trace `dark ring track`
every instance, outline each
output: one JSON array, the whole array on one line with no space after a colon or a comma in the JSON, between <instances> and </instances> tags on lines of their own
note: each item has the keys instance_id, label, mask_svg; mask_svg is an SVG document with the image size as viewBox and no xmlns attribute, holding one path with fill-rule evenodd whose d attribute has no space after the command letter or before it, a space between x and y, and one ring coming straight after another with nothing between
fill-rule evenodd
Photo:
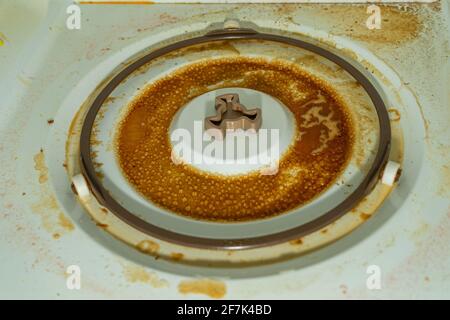
<instances>
[{"instance_id":1,"label":"dark ring track","mask_svg":"<svg viewBox=\"0 0 450 320\"><path fill-rule=\"evenodd\" d=\"M279 35L257 32L251 29L225 29L211 32L201 36L174 43L153 51L140 58L123 69L105 86L95 99L87 113L83 124L80 139L80 156L82 173L94 195L101 204L126 223L150 236L165 241L185 246L207 249L222 249L233 250L248 249L273 245L297 239L325 227L339 218L349 211L373 189L379 178L381 171L387 162L390 149L391 131L388 112L381 96L368 78L349 62L335 54L323 48L308 42ZM327 58L343 68L359 82L369 95L376 109L380 128L380 138L377 153L370 169L361 184L346 199L330 210L314 220L302 225L280 232L268 235L246 238L224 239L216 239L197 237L178 233L164 229L145 221L128 211L115 200L103 186L96 174L91 154L90 138L96 116L104 102L118 85L135 70L156 58L175 50L194 45L213 41L230 40L238 40L240 39L250 39L265 40L287 44L302 48Z\"/></svg>"}]
</instances>

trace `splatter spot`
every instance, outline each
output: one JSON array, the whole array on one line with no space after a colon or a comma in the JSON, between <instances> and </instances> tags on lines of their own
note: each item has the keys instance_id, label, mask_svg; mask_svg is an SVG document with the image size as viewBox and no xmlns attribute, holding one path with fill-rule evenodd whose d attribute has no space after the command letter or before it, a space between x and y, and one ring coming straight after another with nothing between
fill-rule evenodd
<instances>
[{"instance_id":1,"label":"splatter spot","mask_svg":"<svg viewBox=\"0 0 450 320\"><path fill-rule=\"evenodd\" d=\"M292 245L302 245L303 243L303 242L302 238L298 238L300 239L295 239L290 241L289 243Z\"/></svg>"},{"instance_id":2,"label":"splatter spot","mask_svg":"<svg viewBox=\"0 0 450 320\"><path fill-rule=\"evenodd\" d=\"M64 214L60 213L58 217L58 222L60 226L69 231L71 231L75 228L74 227L72 223Z\"/></svg>"},{"instance_id":3,"label":"splatter spot","mask_svg":"<svg viewBox=\"0 0 450 320\"><path fill-rule=\"evenodd\" d=\"M32 211L40 215L44 229L53 235L57 233L60 235L64 234L73 230L74 226L72 222L62 213L60 208L54 196L52 195L41 196L41 200L31 206Z\"/></svg>"},{"instance_id":4,"label":"splatter spot","mask_svg":"<svg viewBox=\"0 0 450 320\"><path fill-rule=\"evenodd\" d=\"M371 216L370 214L365 213L361 213L360 216L361 220L365 220L364 221L369 219Z\"/></svg>"},{"instance_id":5,"label":"splatter spot","mask_svg":"<svg viewBox=\"0 0 450 320\"><path fill-rule=\"evenodd\" d=\"M159 250L159 244L153 241L149 240L144 240L140 242L139 242L136 247L138 250L144 253L152 255L156 255Z\"/></svg>"},{"instance_id":6,"label":"splatter spot","mask_svg":"<svg viewBox=\"0 0 450 320\"><path fill-rule=\"evenodd\" d=\"M48 179L48 168L46 167L45 160L45 156L43 150L41 149L39 153L37 153L34 157L34 161L35 165L34 168L38 171L39 175L39 183L45 183Z\"/></svg>"},{"instance_id":7,"label":"splatter spot","mask_svg":"<svg viewBox=\"0 0 450 320\"><path fill-rule=\"evenodd\" d=\"M108 224L98 223L96 223L96 225L102 228L107 228L108 226Z\"/></svg>"},{"instance_id":8,"label":"splatter spot","mask_svg":"<svg viewBox=\"0 0 450 320\"><path fill-rule=\"evenodd\" d=\"M146 271L144 268L134 265L123 265L123 273L126 280L132 283L145 283L150 285L155 288L162 288L168 286L168 280L160 279L156 273Z\"/></svg>"},{"instance_id":9,"label":"splatter spot","mask_svg":"<svg viewBox=\"0 0 450 320\"><path fill-rule=\"evenodd\" d=\"M185 256L181 253L176 252L172 252L170 256L172 260L177 261L179 261L183 259L184 257Z\"/></svg>"},{"instance_id":10,"label":"splatter spot","mask_svg":"<svg viewBox=\"0 0 450 320\"><path fill-rule=\"evenodd\" d=\"M224 282L216 280L208 279L200 279L198 280L189 280L183 281L179 283L178 288L179 292L183 294L200 294L208 296L215 299L219 299L225 296L226 292L226 286Z\"/></svg>"},{"instance_id":11,"label":"splatter spot","mask_svg":"<svg viewBox=\"0 0 450 320\"><path fill-rule=\"evenodd\" d=\"M45 163L45 156L42 148L34 157L34 167L38 173L38 181L41 186L40 195L40 200L32 205L31 208L33 212L38 214L41 216L42 224L45 230L52 234L53 238L58 239L62 235L73 230L75 225L64 215L59 206L56 199L50 190L47 184L48 180L48 169Z\"/></svg>"}]
</instances>

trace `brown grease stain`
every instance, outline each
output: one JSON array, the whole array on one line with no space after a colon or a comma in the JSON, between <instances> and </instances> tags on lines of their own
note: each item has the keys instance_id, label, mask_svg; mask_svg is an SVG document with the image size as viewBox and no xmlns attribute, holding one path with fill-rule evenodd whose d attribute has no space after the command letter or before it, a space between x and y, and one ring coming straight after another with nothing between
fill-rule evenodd
<instances>
[{"instance_id":1,"label":"brown grease stain","mask_svg":"<svg viewBox=\"0 0 450 320\"><path fill-rule=\"evenodd\" d=\"M100 122L104 119L106 111L107 111L107 107L102 107L99 111L96 117L96 120L93 125L91 135L90 137L91 151L90 155L94 166L96 175L100 180L104 179L104 174L101 169L104 163L97 161L98 153L94 148L103 144L103 142L98 139L99 129L98 127ZM109 97L105 99L104 106L106 106L110 103L114 102L115 97Z\"/></svg>"},{"instance_id":2,"label":"brown grease stain","mask_svg":"<svg viewBox=\"0 0 450 320\"><path fill-rule=\"evenodd\" d=\"M41 186L40 200L31 206L32 211L40 215L41 216L42 224L45 230L52 234L53 238L58 239L63 234L73 230L74 226L70 220L64 215L59 206L56 199L49 189L48 184L48 169L45 163L45 156L42 149L33 157L35 164L34 168L38 171L39 175L38 180Z\"/></svg>"},{"instance_id":3,"label":"brown grease stain","mask_svg":"<svg viewBox=\"0 0 450 320\"><path fill-rule=\"evenodd\" d=\"M43 150L41 148L40 152L35 155L33 159L35 164L34 167L37 171L39 173L39 177L38 180L40 184L47 182L48 178L48 169L45 163L45 158Z\"/></svg>"},{"instance_id":4,"label":"brown grease stain","mask_svg":"<svg viewBox=\"0 0 450 320\"><path fill-rule=\"evenodd\" d=\"M365 24L366 21L370 14L367 13L367 6L359 6L352 9L352 19L343 19L348 25L345 30L351 37L359 40L386 44L389 43L402 43L416 38L419 34L422 28L422 24L419 18L419 16L414 13L414 7L410 6L404 8L386 5L378 5L381 9L381 28L377 29L369 30ZM339 14L345 14L342 10ZM331 9L331 14L333 14L333 9ZM347 13L348 16L348 9L346 9ZM336 10L335 6L332 7Z\"/></svg>"},{"instance_id":5,"label":"brown grease stain","mask_svg":"<svg viewBox=\"0 0 450 320\"><path fill-rule=\"evenodd\" d=\"M424 28L422 19L417 12L421 5L415 4L402 5L392 4L377 4L381 12L381 29L372 29L367 28L366 23L371 13L367 13L368 4L353 4L347 5L343 4L321 5L313 4L315 5L302 5L303 12L311 11L311 15L315 15L318 19L328 18L329 23L333 23L330 27L330 33L343 36L348 36L354 39L363 41L376 46L382 46L388 44L396 45L413 40L418 37L420 33ZM284 10L288 15L287 19L296 24L295 15L296 4L283 4Z\"/></svg>"},{"instance_id":6,"label":"brown grease stain","mask_svg":"<svg viewBox=\"0 0 450 320\"><path fill-rule=\"evenodd\" d=\"M189 280L181 281L178 286L178 291L183 294L202 294L210 297L215 299L219 299L224 297L226 293L226 286L224 282L216 280L208 279L201 279L197 280Z\"/></svg>"},{"instance_id":7,"label":"brown grease stain","mask_svg":"<svg viewBox=\"0 0 450 320\"><path fill-rule=\"evenodd\" d=\"M52 234L58 233L60 235L71 231L74 229L74 225L72 223L62 212L54 196L52 195L46 195L41 197L40 201L36 203L31 206L32 211L40 215L42 220L42 224L45 230Z\"/></svg>"},{"instance_id":8,"label":"brown grease stain","mask_svg":"<svg viewBox=\"0 0 450 320\"><path fill-rule=\"evenodd\" d=\"M303 239L301 238L293 240L292 239L289 243L292 245L302 245L303 243Z\"/></svg>"},{"instance_id":9,"label":"brown grease stain","mask_svg":"<svg viewBox=\"0 0 450 320\"><path fill-rule=\"evenodd\" d=\"M167 280L159 278L156 273L146 271L144 268L134 265L123 265L123 274L126 280L132 283L143 283L148 284L155 288L162 288L168 286Z\"/></svg>"},{"instance_id":10,"label":"brown grease stain","mask_svg":"<svg viewBox=\"0 0 450 320\"><path fill-rule=\"evenodd\" d=\"M237 56L204 61L188 65L151 84L130 104L128 112L121 121L116 140L116 148L120 164L124 174L133 186L143 195L158 205L177 213L199 219L232 222L270 217L297 207L311 200L332 184L347 162L353 143L351 120L336 93L318 79L288 61L241 57ZM297 123L296 139L279 163L278 174L262 176L257 172L242 175L226 176L201 172L186 164L175 165L171 159L171 145L168 133L172 118L179 109L194 97L217 88L235 86L248 88L264 92L277 98L293 112Z\"/></svg>"},{"instance_id":11,"label":"brown grease stain","mask_svg":"<svg viewBox=\"0 0 450 320\"><path fill-rule=\"evenodd\" d=\"M102 228L107 228L108 226L108 224L101 223L97 222L96 225Z\"/></svg>"},{"instance_id":12,"label":"brown grease stain","mask_svg":"<svg viewBox=\"0 0 450 320\"><path fill-rule=\"evenodd\" d=\"M364 213L360 213L360 216L361 220L367 221L365 220L368 220L371 216L371 214Z\"/></svg>"},{"instance_id":13,"label":"brown grease stain","mask_svg":"<svg viewBox=\"0 0 450 320\"><path fill-rule=\"evenodd\" d=\"M75 228L74 227L72 223L64 214L60 213L58 216L58 224L66 230L71 231Z\"/></svg>"},{"instance_id":14,"label":"brown grease stain","mask_svg":"<svg viewBox=\"0 0 450 320\"><path fill-rule=\"evenodd\" d=\"M180 261L184 258L184 254L177 252L173 252L172 254L171 252L170 258L175 261Z\"/></svg>"}]
</instances>

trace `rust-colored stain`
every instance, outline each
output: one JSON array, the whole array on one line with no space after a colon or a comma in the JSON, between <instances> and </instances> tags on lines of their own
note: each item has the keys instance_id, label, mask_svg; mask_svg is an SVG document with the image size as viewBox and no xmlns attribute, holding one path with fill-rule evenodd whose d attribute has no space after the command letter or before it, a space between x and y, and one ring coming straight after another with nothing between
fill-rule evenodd
<instances>
[{"instance_id":1,"label":"rust-colored stain","mask_svg":"<svg viewBox=\"0 0 450 320\"><path fill-rule=\"evenodd\" d=\"M107 108L101 108L98 113L92 129L92 131L90 139L90 143L92 147L91 154L91 158L93 159L93 163L97 177L100 179L104 179L104 174L102 170L101 169L103 165L103 163L97 160L98 155L98 151L94 149L96 148L95 147L102 145L104 143L102 141L98 139L99 128L99 124L102 119L104 119ZM113 102L115 98L113 97L109 97L112 98L105 102L107 103L106 104Z\"/></svg>"},{"instance_id":2,"label":"rust-colored stain","mask_svg":"<svg viewBox=\"0 0 450 320\"><path fill-rule=\"evenodd\" d=\"M52 195L43 195L39 201L31 206L32 211L40 215L42 220L42 224L45 230L46 230L53 235L53 234L57 233L61 235L68 232L72 231L74 229L74 225L72 223L62 212L54 196Z\"/></svg>"},{"instance_id":3,"label":"rust-colored stain","mask_svg":"<svg viewBox=\"0 0 450 320\"><path fill-rule=\"evenodd\" d=\"M361 220L367 221L365 220L368 220L371 216L371 214L364 213L360 213L360 216Z\"/></svg>"},{"instance_id":4,"label":"rust-colored stain","mask_svg":"<svg viewBox=\"0 0 450 320\"><path fill-rule=\"evenodd\" d=\"M47 122L49 125L53 124L54 123L54 119L48 119Z\"/></svg>"},{"instance_id":5,"label":"rust-colored stain","mask_svg":"<svg viewBox=\"0 0 450 320\"><path fill-rule=\"evenodd\" d=\"M172 254L171 252L170 258L175 261L180 261L184 258L184 254L177 252L173 252Z\"/></svg>"},{"instance_id":6,"label":"rust-colored stain","mask_svg":"<svg viewBox=\"0 0 450 320\"><path fill-rule=\"evenodd\" d=\"M45 155L42 149L34 156L34 167L38 173L38 181L41 186L40 195L40 200L32 205L31 206L32 211L40 215L44 229L50 233L55 239L59 239L61 235L62 235L75 229L73 223L64 215L59 206L56 199L47 185L48 181L48 169L45 163Z\"/></svg>"},{"instance_id":7,"label":"rust-colored stain","mask_svg":"<svg viewBox=\"0 0 450 320\"><path fill-rule=\"evenodd\" d=\"M148 272L143 268L139 266L133 265L123 265L123 274L126 280L132 283L143 283L148 284L155 288L161 288L169 286L167 280L159 278L157 274L153 272Z\"/></svg>"},{"instance_id":8,"label":"rust-colored stain","mask_svg":"<svg viewBox=\"0 0 450 320\"><path fill-rule=\"evenodd\" d=\"M311 11L311 15L318 19L328 17L330 23L337 22L330 26L330 32L335 35L346 36L378 46L389 44L399 44L416 39L424 27L423 22L417 11L420 5L416 4L408 4L408 6L389 5L377 4L380 8L381 14L381 29L367 29L366 22L370 15L367 11L367 4L358 4L346 5L342 4L316 5L310 5L301 5L301 11L306 12ZM302 23L295 19L295 7L299 4L285 4L280 6L286 14L287 19L294 23Z\"/></svg>"},{"instance_id":9,"label":"rust-colored stain","mask_svg":"<svg viewBox=\"0 0 450 320\"><path fill-rule=\"evenodd\" d=\"M369 30L365 24L368 17L366 6L362 6L352 9L352 16L357 22L350 23L346 30L354 38L365 41L381 43L400 43L414 39L418 36L422 28L422 23L420 20L418 15L414 13L414 6L402 8L393 6L383 5L379 5L381 9L381 28L377 29ZM342 19L348 21L353 19ZM346 11L348 17L348 8ZM363 21L362 25L359 21Z\"/></svg>"},{"instance_id":10,"label":"rust-colored stain","mask_svg":"<svg viewBox=\"0 0 450 320\"><path fill-rule=\"evenodd\" d=\"M117 155L123 172L132 185L143 195L158 205L179 214L199 219L231 222L264 218L280 214L308 202L333 183L348 161L353 145L353 135L351 117L337 93L324 83L295 64L286 60L272 60L235 56L235 57L212 59L190 64L151 84L132 102L127 113L122 120L116 138ZM261 175L258 171L241 175L225 176L200 171L187 164L175 164L171 159L172 147L168 133L173 117L180 108L193 98L214 88L231 87L235 86L257 90L278 98L294 114L297 125L295 139L280 161L278 174L272 175Z\"/></svg>"},{"instance_id":11,"label":"rust-colored stain","mask_svg":"<svg viewBox=\"0 0 450 320\"><path fill-rule=\"evenodd\" d=\"M45 162L45 158L43 150L41 149L39 153L37 153L34 157L34 163L35 163L34 167L37 171L39 175L38 179L40 184L47 182L48 178L48 169L46 166Z\"/></svg>"},{"instance_id":12,"label":"rust-colored stain","mask_svg":"<svg viewBox=\"0 0 450 320\"><path fill-rule=\"evenodd\" d=\"M304 244L303 243L303 239L301 238L297 239L295 239L290 241L289 243L292 245L296 245L296 246Z\"/></svg>"},{"instance_id":13,"label":"rust-colored stain","mask_svg":"<svg viewBox=\"0 0 450 320\"><path fill-rule=\"evenodd\" d=\"M91 157L93 160L93 165L95 169L95 173L99 179L103 179L104 178L104 174L101 170L101 168L103 165L104 164L100 162L95 160L97 157L97 151L91 151ZM92 142L93 138L92 139L93 135L91 137L91 145L95 147L95 143Z\"/></svg>"},{"instance_id":14,"label":"rust-colored stain","mask_svg":"<svg viewBox=\"0 0 450 320\"><path fill-rule=\"evenodd\" d=\"M178 291L183 294L200 294L208 296L215 299L219 299L224 297L226 293L226 286L224 282L216 280L208 279L200 279L196 280L189 280L181 281L178 286Z\"/></svg>"},{"instance_id":15,"label":"rust-colored stain","mask_svg":"<svg viewBox=\"0 0 450 320\"><path fill-rule=\"evenodd\" d=\"M97 222L96 225L102 228L107 228L108 226L108 224L101 223Z\"/></svg>"},{"instance_id":16,"label":"rust-colored stain","mask_svg":"<svg viewBox=\"0 0 450 320\"><path fill-rule=\"evenodd\" d=\"M152 255L156 255L158 252L160 247L159 244L153 241L149 240L143 240L136 245L136 248L140 251L144 253Z\"/></svg>"},{"instance_id":17,"label":"rust-colored stain","mask_svg":"<svg viewBox=\"0 0 450 320\"><path fill-rule=\"evenodd\" d=\"M58 216L58 224L66 230L70 231L74 229L74 227L72 223L64 214L60 213Z\"/></svg>"}]
</instances>

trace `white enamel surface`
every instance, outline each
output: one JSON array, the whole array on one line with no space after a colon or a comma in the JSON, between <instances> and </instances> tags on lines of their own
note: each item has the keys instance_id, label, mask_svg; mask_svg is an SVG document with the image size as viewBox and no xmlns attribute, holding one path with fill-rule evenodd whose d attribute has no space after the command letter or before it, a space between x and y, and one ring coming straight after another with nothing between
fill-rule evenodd
<instances>
[{"instance_id":1,"label":"white enamel surface","mask_svg":"<svg viewBox=\"0 0 450 320\"><path fill-rule=\"evenodd\" d=\"M273 163L277 162L293 142L295 130L295 121L290 111L279 101L261 92L243 88L223 88L216 90L210 91L192 100L178 112L172 122L170 133L172 145L176 145L183 150L190 150L185 155L181 154L182 161L190 164L199 170L226 175L242 174L262 169ZM257 141L267 141L267 145L260 143L253 153L248 146L250 133L241 132L225 135L224 139L213 139L204 129L204 118L216 115L215 104L215 98L221 94L234 93L239 95L241 103L249 110L260 107L262 118L261 130L252 135ZM220 155L206 153L204 148L213 143L217 143L217 148L224 149L228 139L234 139L236 145L246 145L246 154L239 154L235 152L224 152ZM180 129L188 131L191 139L175 139L174 132ZM271 130L277 130L278 141L271 141L270 136ZM195 133L200 133L202 144L194 145ZM268 138L263 140L263 135Z\"/></svg>"},{"instance_id":2,"label":"white enamel surface","mask_svg":"<svg viewBox=\"0 0 450 320\"><path fill-rule=\"evenodd\" d=\"M83 202L89 200L91 194L89 188L85 179L82 174L78 174L72 178L72 182L76 190L78 196Z\"/></svg>"},{"instance_id":3,"label":"white enamel surface","mask_svg":"<svg viewBox=\"0 0 450 320\"><path fill-rule=\"evenodd\" d=\"M99 7L83 7L83 32L65 29L65 9L72 1L34 1L9 1L0 3L0 13L8 13L8 19L0 19L0 31L8 37L6 45L0 47L0 126L1 146L0 226L1 280L0 297L39 298L200 298L204 296L178 294L178 282L194 276L220 278L227 284L226 298L418 298L449 297L449 258L450 228L448 182L445 178L445 167L448 163L448 83L448 66L443 45L446 26L429 21L432 37L420 38L414 43L382 48L349 38L330 35L333 27L323 18L295 12L293 22L302 21L301 26L284 19L271 7L252 13L253 8L236 8L233 12L239 18L252 17L255 24L308 34L335 43L337 47L356 52L358 59L384 74L385 79L380 83L393 107L400 112L405 141L405 153L401 179L398 186L376 215L347 237L327 247L299 258L274 265L228 270L187 267L156 260L131 249L95 226L74 197L63 166L67 128L77 109L100 81L131 52L121 51L125 47L135 52L153 42L187 30L186 23L193 29L200 29L212 22L221 22L229 9L223 7L221 13L204 14L212 7L186 10L160 6L147 11L136 8L109 8L108 15ZM47 193L55 194L59 209L75 224L75 229L56 240L43 227L41 216L32 211ZM166 280L168 285L162 288L127 280L124 270L130 265L139 267ZM65 269L72 264L80 265L83 276L82 290L66 289ZM366 289L367 267L375 264L382 270L382 290ZM33 157L44 149L49 181L44 185L38 183L39 174L34 167ZM162 14L183 18L181 22L160 22ZM135 32L142 24L147 28L143 33ZM442 1L443 12L447 12L447 3ZM46 121L51 118L56 121L50 126Z\"/></svg>"},{"instance_id":4,"label":"white enamel surface","mask_svg":"<svg viewBox=\"0 0 450 320\"><path fill-rule=\"evenodd\" d=\"M382 175L382 183L391 186L393 185L397 174L400 168L400 164L396 162L392 161L388 161Z\"/></svg>"}]
</instances>

